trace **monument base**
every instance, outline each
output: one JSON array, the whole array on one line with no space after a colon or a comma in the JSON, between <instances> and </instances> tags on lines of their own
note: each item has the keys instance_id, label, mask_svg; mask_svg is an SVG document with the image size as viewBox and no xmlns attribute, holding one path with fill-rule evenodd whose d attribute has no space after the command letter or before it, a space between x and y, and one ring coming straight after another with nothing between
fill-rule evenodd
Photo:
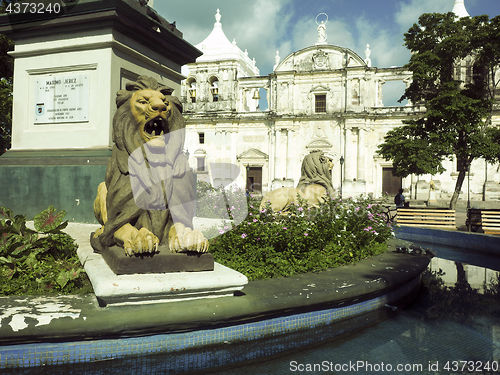
<instances>
[{"instance_id":1,"label":"monument base","mask_svg":"<svg viewBox=\"0 0 500 375\"><path fill-rule=\"evenodd\" d=\"M150 254L148 253L130 257L126 255L124 249L117 246L113 246L102 253L102 257L113 272L118 275L137 274L163 273L182 272L209 271L214 271L214 264L213 255L209 253L200 254L195 252L177 253L171 253L169 249L165 246L159 248L159 253Z\"/></svg>"},{"instance_id":2,"label":"monument base","mask_svg":"<svg viewBox=\"0 0 500 375\"><path fill-rule=\"evenodd\" d=\"M39 150L9 150L0 157L0 207L10 207L15 213L22 213L31 218L51 205L58 209L65 209L67 218L70 222L89 223L96 223L93 208L93 204L98 185L105 179L107 165L111 153L108 148L102 149L96 148L94 149L71 150L65 149ZM36 188L37 194L29 193Z\"/></svg>"},{"instance_id":3,"label":"monument base","mask_svg":"<svg viewBox=\"0 0 500 375\"><path fill-rule=\"evenodd\" d=\"M430 203L435 202L437 202L436 195L436 194L435 190L431 190L433 189L429 190L428 202Z\"/></svg>"},{"instance_id":4,"label":"monument base","mask_svg":"<svg viewBox=\"0 0 500 375\"><path fill-rule=\"evenodd\" d=\"M87 240L88 245L79 247L78 252L79 257L91 282L100 306L115 306L160 303L205 298L214 298L228 296L233 296L235 292L241 291L248 281L246 276L236 271L214 262L213 271L187 272L159 273L136 274L116 275L106 262L101 254L95 253ZM150 259L155 259L156 255Z\"/></svg>"}]
</instances>

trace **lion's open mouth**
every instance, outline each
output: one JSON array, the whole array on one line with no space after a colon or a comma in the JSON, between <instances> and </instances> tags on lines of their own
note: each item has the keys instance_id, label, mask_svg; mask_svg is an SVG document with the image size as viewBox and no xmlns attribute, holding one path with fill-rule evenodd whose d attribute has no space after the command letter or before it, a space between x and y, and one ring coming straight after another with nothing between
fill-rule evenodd
<instances>
[{"instance_id":1,"label":"lion's open mouth","mask_svg":"<svg viewBox=\"0 0 500 375\"><path fill-rule=\"evenodd\" d=\"M168 127L167 121L164 118L160 117L156 117L144 125L144 133L150 138L161 136L168 133L169 132Z\"/></svg>"}]
</instances>

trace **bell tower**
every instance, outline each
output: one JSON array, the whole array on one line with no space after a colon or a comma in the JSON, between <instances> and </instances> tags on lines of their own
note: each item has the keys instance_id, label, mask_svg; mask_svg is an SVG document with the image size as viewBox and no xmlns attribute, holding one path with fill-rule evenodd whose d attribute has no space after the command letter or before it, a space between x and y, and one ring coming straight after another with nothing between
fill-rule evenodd
<instances>
[{"instance_id":1,"label":"bell tower","mask_svg":"<svg viewBox=\"0 0 500 375\"><path fill-rule=\"evenodd\" d=\"M243 110L250 110L255 111L258 105L260 97L255 87L242 87L240 78L260 76L259 70L256 65L255 59L250 58L247 50L243 51L238 47L235 40L231 42L226 36L222 28L221 20L222 16L218 8L213 29L206 39L195 46L204 54L197 58L195 63L187 64L188 72L184 72L187 76L182 88L182 100L185 112L227 112Z\"/></svg>"}]
</instances>

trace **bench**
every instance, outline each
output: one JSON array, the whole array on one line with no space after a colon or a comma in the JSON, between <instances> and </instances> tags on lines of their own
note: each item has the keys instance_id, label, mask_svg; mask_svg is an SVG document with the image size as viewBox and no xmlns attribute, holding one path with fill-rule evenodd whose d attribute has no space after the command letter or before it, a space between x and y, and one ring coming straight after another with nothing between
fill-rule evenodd
<instances>
[{"instance_id":1,"label":"bench","mask_svg":"<svg viewBox=\"0 0 500 375\"><path fill-rule=\"evenodd\" d=\"M482 232L481 227L482 223L481 218L481 209L480 209L470 208L472 209L468 209L467 214L466 225L468 229L469 227L469 222L470 224L470 231L475 232Z\"/></svg>"},{"instance_id":2,"label":"bench","mask_svg":"<svg viewBox=\"0 0 500 375\"><path fill-rule=\"evenodd\" d=\"M397 208L397 224L401 226L412 226L429 228L440 229L456 230L455 210L443 209L428 209Z\"/></svg>"},{"instance_id":3,"label":"bench","mask_svg":"<svg viewBox=\"0 0 500 375\"><path fill-rule=\"evenodd\" d=\"M471 224L471 230L475 232L482 232L488 234L500 235L500 210L496 209L469 209L468 212L466 225L469 225L469 221Z\"/></svg>"}]
</instances>

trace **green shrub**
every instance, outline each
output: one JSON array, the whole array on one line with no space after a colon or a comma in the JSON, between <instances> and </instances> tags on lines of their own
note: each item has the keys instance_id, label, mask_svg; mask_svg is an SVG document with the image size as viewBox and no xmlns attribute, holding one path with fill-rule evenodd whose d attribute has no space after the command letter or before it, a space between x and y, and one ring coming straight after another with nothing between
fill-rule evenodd
<instances>
[{"instance_id":1,"label":"green shrub","mask_svg":"<svg viewBox=\"0 0 500 375\"><path fill-rule=\"evenodd\" d=\"M69 223L62 221L65 215L65 211L57 212L51 205L49 208L36 215L34 219L35 230L29 229L26 225L26 216L20 215L14 216L12 210L0 207L0 295L49 294L64 294L87 293L92 292L92 287L81 266L76 251L78 246L72 237L62 231Z\"/></svg>"},{"instance_id":2,"label":"green shrub","mask_svg":"<svg viewBox=\"0 0 500 375\"><path fill-rule=\"evenodd\" d=\"M384 217L381 213L382 207L374 202L372 198L326 199L318 208L310 207L297 196L297 203L292 204L286 213L276 213L271 211L269 206L261 211L257 205L249 204L248 215L241 224L233 228L227 226L219 230L220 235L210 241L210 250L216 261L245 274L250 280L263 279L284 276L291 276L295 274L322 270L355 262L373 255L385 252L387 248L386 241L394 235L392 226L387 224Z\"/></svg>"},{"instance_id":3,"label":"green shrub","mask_svg":"<svg viewBox=\"0 0 500 375\"><path fill-rule=\"evenodd\" d=\"M247 198L243 190L236 186L231 186L225 187L221 186L217 188L208 188L204 184L202 188L198 184L198 196L197 201L196 216L205 218L228 219L239 219L239 221L247 216Z\"/></svg>"},{"instance_id":4,"label":"green shrub","mask_svg":"<svg viewBox=\"0 0 500 375\"><path fill-rule=\"evenodd\" d=\"M215 190L213 186L208 182L204 181L197 181L197 198L200 198L206 195L208 192L213 191Z\"/></svg>"}]
</instances>

